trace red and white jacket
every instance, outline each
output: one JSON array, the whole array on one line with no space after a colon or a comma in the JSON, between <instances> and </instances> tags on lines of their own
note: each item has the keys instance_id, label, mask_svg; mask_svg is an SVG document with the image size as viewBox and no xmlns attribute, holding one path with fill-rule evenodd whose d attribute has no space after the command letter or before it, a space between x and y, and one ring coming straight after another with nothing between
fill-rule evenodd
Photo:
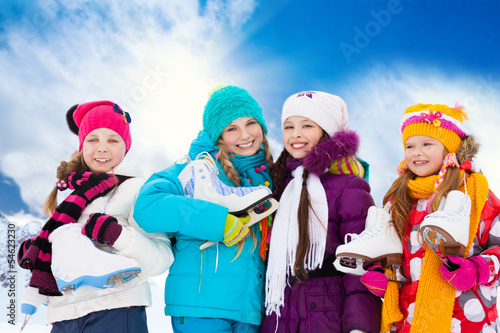
<instances>
[{"instance_id":1,"label":"red and white jacket","mask_svg":"<svg viewBox=\"0 0 500 333\"><path fill-rule=\"evenodd\" d=\"M456 291L456 295L451 328L451 332L473 333L478 332L497 332L500 328L500 323L496 308L497 298L497 290L500 267L500 201L490 190L486 204L482 212L479 228L468 256L481 256L486 259L490 267L490 276L487 284L477 286L467 292ZM409 224L405 232L405 237L403 241L403 257L402 274L410 280L400 286L400 309L404 317L402 321L396 324L397 332L410 332L415 302L425 251L419 239L419 226L427 214L425 210L428 199L414 200L413 206L409 214Z\"/></svg>"}]
</instances>

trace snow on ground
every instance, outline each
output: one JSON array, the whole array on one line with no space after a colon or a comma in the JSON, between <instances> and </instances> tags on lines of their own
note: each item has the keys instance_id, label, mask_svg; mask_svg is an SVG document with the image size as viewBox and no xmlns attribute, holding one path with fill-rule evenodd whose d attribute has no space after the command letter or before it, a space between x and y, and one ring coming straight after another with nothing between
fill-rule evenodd
<instances>
[{"instance_id":1,"label":"snow on ground","mask_svg":"<svg viewBox=\"0 0 500 333\"><path fill-rule=\"evenodd\" d=\"M51 326L35 325L28 324L23 331L23 333L45 333L50 332L51 328ZM0 322L0 331L3 333L19 333L22 323L21 323L14 325L9 324L5 322Z\"/></svg>"}]
</instances>

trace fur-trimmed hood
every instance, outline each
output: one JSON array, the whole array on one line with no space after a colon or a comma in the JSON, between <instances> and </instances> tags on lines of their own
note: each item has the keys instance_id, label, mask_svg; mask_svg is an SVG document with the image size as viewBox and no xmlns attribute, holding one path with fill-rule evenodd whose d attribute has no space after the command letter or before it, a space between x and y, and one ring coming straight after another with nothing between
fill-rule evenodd
<instances>
[{"instance_id":1,"label":"fur-trimmed hood","mask_svg":"<svg viewBox=\"0 0 500 333\"><path fill-rule=\"evenodd\" d=\"M331 165L335 161L341 158L349 156L356 156L359 146L359 137L354 131L346 130L337 132L331 137L327 138L311 149L303 159L302 164L305 169L309 170L309 172L318 176L324 173Z\"/></svg>"}]
</instances>

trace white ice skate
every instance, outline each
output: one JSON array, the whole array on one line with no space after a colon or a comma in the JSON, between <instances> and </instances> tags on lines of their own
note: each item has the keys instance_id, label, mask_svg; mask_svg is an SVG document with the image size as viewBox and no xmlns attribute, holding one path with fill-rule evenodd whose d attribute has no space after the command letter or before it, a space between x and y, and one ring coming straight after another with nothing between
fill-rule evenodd
<instances>
[{"instance_id":1,"label":"white ice skate","mask_svg":"<svg viewBox=\"0 0 500 333\"><path fill-rule=\"evenodd\" d=\"M442 259L438 252L438 247L443 246L443 255L456 255L463 256L466 247L468 243L470 222L471 200L468 195L458 190L454 190L449 192L446 198L442 198L438 210L426 216L422 222L419 230L424 240L433 251Z\"/></svg>"},{"instance_id":2,"label":"white ice skate","mask_svg":"<svg viewBox=\"0 0 500 333\"><path fill-rule=\"evenodd\" d=\"M220 205L227 208L231 214L238 216L245 215L250 215L250 219L246 226L250 226L272 214L278 207L278 202L272 198L272 192L267 186L249 187L234 187L228 186L221 182L217 177L218 169L211 160L201 158L192 161L185 167L178 177L183 189L185 196L206 201ZM199 248L204 249L216 243L217 242L207 242Z\"/></svg>"},{"instance_id":3,"label":"white ice skate","mask_svg":"<svg viewBox=\"0 0 500 333\"><path fill-rule=\"evenodd\" d=\"M369 208L365 224L365 230L359 234L346 234L346 243L338 246L334 263L335 268L339 271L350 274L360 276L367 272L366 269L375 263L380 262L383 267L388 267L393 266L398 269L402 262L402 256L403 250L402 243L391 220L390 213L383 208L379 208L373 206ZM347 242L347 237L351 237L351 241Z\"/></svg>"},{"instance_id":4,"label":"white ice skate","mask_svg":"<svg viewBox=\"0 0 500 333\"><path fill-rule=\"evenodd\" d=\"M52 259L51 268L58 287L61 292L69 292L78 288L84 285L100 288L107 288L126 283L137 277L141 270L137 261L130 258L106 252L96 248L90 239L81 233L82 226L78 224L69 224L60 227L53 231L49 237L49 240L52 244Z\"/></svg>"}]
</instances>

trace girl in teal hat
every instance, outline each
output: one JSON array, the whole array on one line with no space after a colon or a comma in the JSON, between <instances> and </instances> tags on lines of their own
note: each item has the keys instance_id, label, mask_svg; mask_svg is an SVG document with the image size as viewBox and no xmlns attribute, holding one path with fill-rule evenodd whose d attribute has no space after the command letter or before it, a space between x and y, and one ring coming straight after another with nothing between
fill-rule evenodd
<instances>
[{"instance_id":1,"label":"girl in teal hat","mask_svg":"<svg viewBox=\"0 0 500 333\"><path fill-rule=\"evenodd\" d=\"M189 183L184 181L186 163L178 163L151 176L141 189L136 205L134 217L141 227L148 232L167 232L175 242L173 248L175 260L169 271L165 286L165 315L172 317L173 332L258 332L263 314L266 243L269 217L249 227L245 226L245 222L229 213L228 207L189 197L190 190ZM255 99L244 89L234 86L227 86L216 90L210 97L204 109L203 129L192 143L189 152L189 157L195 161L203 152L215 163L214 167L219 181L226 185L245 188L263 186L272 189L269 169L272 165L272 157L266 136L267 130L261 108ZM208 241L221 242L200 251L201 246ZM247 235L252 235L252 241L244 241Z\"/></svg>"}]
</instances>

